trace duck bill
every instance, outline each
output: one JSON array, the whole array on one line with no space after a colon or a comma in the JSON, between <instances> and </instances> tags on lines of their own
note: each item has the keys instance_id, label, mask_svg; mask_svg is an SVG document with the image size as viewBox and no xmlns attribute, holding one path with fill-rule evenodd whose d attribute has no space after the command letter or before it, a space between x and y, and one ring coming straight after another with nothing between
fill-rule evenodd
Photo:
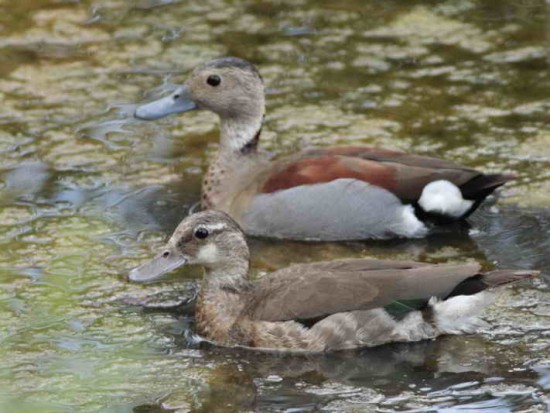
<instances>
[{"instance_id":1,"label":"duck bill","mask_svg":"<svg viewBox=\"0 0 550 413\"><path fill-rule=\"evenodd\" d=\"M128 279L133 282L150 282L159 279L165 274L186 264L188 260L183 256L175 254L170 254L169 256L165 256L166 252L163 252L151 260L132 270L128 275Z\"/></svg>"},{"instance_id":2,"label":"duck bill","mask_svg":"<svg viewBox=\"0 0 550 413\"><path fill-rule=\"evenodd\" d=\"M179 87L170 95L152 102L138 106L135 111L134 116L139 119L144 120L154 120L173 114L186 112L197 109L197 105L190 96L190 90L186 85Z\"/></svg>"}]
</instances>

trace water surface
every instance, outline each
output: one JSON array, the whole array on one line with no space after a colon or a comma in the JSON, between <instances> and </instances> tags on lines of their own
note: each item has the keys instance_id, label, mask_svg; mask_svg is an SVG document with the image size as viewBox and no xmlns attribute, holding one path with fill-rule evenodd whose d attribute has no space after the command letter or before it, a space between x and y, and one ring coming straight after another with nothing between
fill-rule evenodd
<instances>
[{"instance_id":1,"label":"water surface","mask_svg":"<svg viewBox=\"0 0 550 413\"><path fill-rule=\"evenodd\" d=\"M342 257L404 258L435 262L478 260L486 267L540 268L548 274L550 259L550 163L548 40L548 6L543 0L506 1L312 1L41 0L0 1L0 189L0 410L4 412L88 412L387 411L437 411L544 412L548 409L550 293L543 279L508 288L485 316L493 326L482 334L324 356L294 357L258 354L214 348L192 341L193 319L188 308L200 271L183 269L156 286L129 285L124 278L128 270L150 256L198 200L201 177L217 144L216 117L201 111L148 124L130 119L134 104L164 93L200 61L233 54L257 62L268 87L268 114L261 143L265 149L281 155L311 145L368 144L442 157L486 170L514 172L519 177L471 219L469 228L444 231L425 240L313 245L252 240L254 276L292 263Z\"/></svg>"}]
</instances>

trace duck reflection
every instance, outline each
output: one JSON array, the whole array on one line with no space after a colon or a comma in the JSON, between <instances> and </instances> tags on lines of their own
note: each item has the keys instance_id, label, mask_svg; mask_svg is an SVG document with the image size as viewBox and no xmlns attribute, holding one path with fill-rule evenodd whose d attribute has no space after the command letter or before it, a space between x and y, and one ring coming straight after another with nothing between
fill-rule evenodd
<instances>
[{"instance_id":1,"label":"duck reflection","mask_svg":"<svg viewBox=\"0 0 550 413\"><path fill-rule=\"evenodd\" d=\"M358 351L351 351L321 355L296 355L265 353L219 348L203 342L205 365L217 366L210 372L207 385L197 394L190 411L198 412L283 411L316 411L336 400L358 398L357 407L368 405L374 409L377 405L406 392L412 392L432 398L435 402L442 397L448 402L461 403L458 390L471 386L477 387L481 384L501 381L503 376L509 376L509 366L501 359L503 347L490 345L481 337L445 337L437 340L415 343L387 345ZM156 406L139 406L134 412L155 412L172 411L169 407L175 404L169 394ZM536 379L536 371L513 372L515 380Z\"/></svg>"}]
</instances>

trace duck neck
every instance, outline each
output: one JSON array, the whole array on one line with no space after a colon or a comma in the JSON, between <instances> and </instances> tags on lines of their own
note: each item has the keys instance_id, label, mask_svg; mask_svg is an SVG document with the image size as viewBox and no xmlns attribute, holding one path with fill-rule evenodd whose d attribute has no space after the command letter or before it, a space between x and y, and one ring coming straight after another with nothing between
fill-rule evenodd
<instances>
[{"instance_id":1,"label":"duck neck","mask_svg":"<svg viewBox=\"0 0 550 413\"><path fill-rule=\"evenodd\" d=\"M244 293L251 287L247 277L248 267L248 262L228 268L209 268L205 271L205 275L200 294L197 298L196 313L197 328L200 334L220 344L235 344L231 334L235 323L242 311L245 304Z\"/></svg>"},{"instance_id":2,"label":"duck neck","mask_svg":"<svg viewBox=\"0 0 550 413\"><path fill-rule=\"evenodd\" d=\"M228 190L227 189L228 181L234 178L233 172L238 168L242 168L244 162L246 163L247 159L256 160L257 148L261 132L263 119L263 109L255 114L242 115L239 117L234 117L222 118L220 128L220 148L214 161L210 163L208 170L203 179L201 206L206 209L216 208L224 210L224 203L227 199Z\"/></svg>"},{"instance_id":3,"label":"duck neck","mask_svg":"<svg viewBox=\"0 0 550 413\"><path fill-rule=\"evenodd\" d=\"M246 291L250 285L250 282L248 278L249 264L248 259L234 259L233 261L217 266L212 266L205 269L205 274L203 284L203 289L206 291L214 291L219 290L228 291L236 293L240 293Z\"/></svg>"},{"instance_id":4,"label":"duck neck","mask_svg":"<svg viewBox=\"0 0 550 413\"><path fill-rule=\"evenodd\" d=\"M256 152L261 132L264 115L263 101L259 109L234 117L222 118L220 126L220 155L226 158L237 158L251 154Z\"/></svg>"}]
</instances>

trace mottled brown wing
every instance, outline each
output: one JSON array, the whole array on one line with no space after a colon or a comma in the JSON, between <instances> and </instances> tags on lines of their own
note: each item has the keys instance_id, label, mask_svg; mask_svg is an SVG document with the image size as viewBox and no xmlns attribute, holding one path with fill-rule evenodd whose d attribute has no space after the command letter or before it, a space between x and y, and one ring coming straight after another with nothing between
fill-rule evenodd
<instances>
[{"instance_id":1,"label":"mottled brown wing","mask_svg":"<svg viewBox=\"0 0 550 413\"><path fill-rule=\"evenodd\" d=\"M475 170L447 161L429 157L407 154L399 152L365 147L336 147L338 148L316 149L303 152L300 157L291 161L282 161L267 178L259 192L270 193L303 185L308 185L327 182L342 178L354 178L381 187L393 193L405 203L417 202L425 185L436 180L445 179L460 187L464 186L471 182L476 183L467 187L468 195L476 199L476 193L487 187L493 189L510 179L510 176L492 175L480 180L485 175ZM483 193L483 197L488 194Z\"/></svg>"},{"instance_id":2,"label":"mottled brown wing","mask_svg":"<svg viewBox=\"0 0 550 413\"><path fill-rule=\"evenodd\" d=\"M445 264L437 265L409 262L354 259L322 263L295 265L275 272L256 283L244 311L252 318L268 321L279 321L295 319L310 319L341 312L370 309L384 306L395 300L414 299L428 299L433 296L446 297L460 282L479 273L479 264L449 265Z\"/></svg>"}]
</instances>

